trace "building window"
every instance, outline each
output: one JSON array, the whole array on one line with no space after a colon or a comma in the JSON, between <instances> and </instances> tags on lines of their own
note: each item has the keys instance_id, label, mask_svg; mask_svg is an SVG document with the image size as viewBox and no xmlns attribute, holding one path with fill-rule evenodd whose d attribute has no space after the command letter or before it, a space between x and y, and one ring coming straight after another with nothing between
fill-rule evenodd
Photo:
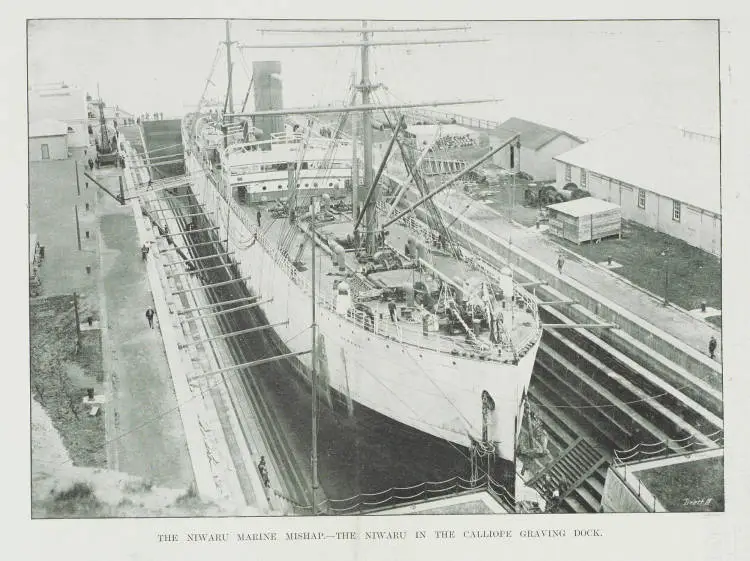
<instances>
[{"instance_id":1,"label":"building window","mask_svg":"<svg viewBox=\"0 0 750 561\"><path fill-rule=\"evenodd\" d=\"M638 207L642 209L646 209L646 191L643 189L639 189L638 192Z\"/></svg>"},{"instance_id":2,"label":"building window","mask_svg":"<svg viewBox=\"0 0 750 561\"><path fill-rule=\"evenodd\" d=\"M571 166L570 164L565 164L565 180L568 182L572 181L571 180L572 175Z\"/></svg>"},{"instance_id":3,"label":"building window","mask_svg":"<svg viewBox=\"0 0 750 561\"><path fill-rule=\"evenodd\" d=\"M678 201L674 200L673 203L673 214L672 219L677 222L680 222L681 214L681 203Z\"/></svg>"},{"instance_id":4,"label":"building window","mask_svg":"<svg viewBox=\"0 0 750 561\"><path fill-rule=\"evenodd\" d=\"M585 169L581 169L580 184L582 189L585 189L587 185L587 172Z\"/></svg>"}]
</instances>

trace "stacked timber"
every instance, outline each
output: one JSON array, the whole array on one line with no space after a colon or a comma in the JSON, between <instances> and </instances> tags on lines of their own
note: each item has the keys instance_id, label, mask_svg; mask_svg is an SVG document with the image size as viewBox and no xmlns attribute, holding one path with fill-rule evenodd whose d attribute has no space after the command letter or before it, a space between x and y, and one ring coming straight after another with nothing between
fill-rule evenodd
<instances>
[{"instance_id":1,"label":"stacked timber","mask_svg":"<svg viewBox=\"0 0 750 561\"><path fill-rule=\"evenodd\" d=\"M547 206L549 213L549 232L558 237L569 240L577 244L588 241L595 241L612 236L621 236L621 210L618 205L592 197L587 197L579 199Z\"/></svg>"}]
</instances>

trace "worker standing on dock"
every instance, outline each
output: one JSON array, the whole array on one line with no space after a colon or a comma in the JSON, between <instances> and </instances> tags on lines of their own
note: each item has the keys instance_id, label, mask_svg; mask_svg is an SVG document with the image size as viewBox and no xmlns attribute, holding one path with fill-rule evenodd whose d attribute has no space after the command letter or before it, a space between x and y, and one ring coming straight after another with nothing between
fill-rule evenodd
<instances>
[{"instance_id":1,"label":"worker standing on dock","mask_svg":"<svg viewBox=\"0 0 750 561\"><path fill-rule=\"evenodd\" d=\"M257 224L258 228L262 227L261 226L261 219L262 213L260 209L259 208L256 214Z\"/></svg>"},{"instance_id":2,"label":"worker standing on dock","mask_svg":"<svg viewBox=\"0 0 750 561\"><path fill-rule=\"evenodd\" d=\"M153 319L155 315L155 311L150 307L146 310L145 314L150 328L153 329Z\"/></svg>"},{"instance_id":3,"label":"worker standing on dock","mask_svg":"<svg viewBox=\"0 0 750 561\"><path fill-rule=\"evenodd\" d=\"M711 359L715 359L715 353L717 346L717 341L715 337L711 336L708 346L708 348L709 354Z\"/></svg>"},{"instance_id":4,"label":"worker standing on dock","mask_svg":"<svg viewBox=\"0 0 750 561\"><path fill-rule=\"evenodd\" d=\"M261 476L263 484L266 488L270 488L270 480L267 469L266 464L265 457L261 455L261 459L258 465L258 470Z\"/></svg>"},{"instance_id":5,"label":"worker standing on dock","mask_svg":"<svg viewBox=\"0 0 750 561\"><path fill-rule=\"evenodd\" d=\"M561 252L558 256L557 263L559 274L562 274L565 261L564 257L562 253Z\"/></svg>"}]
</instances>

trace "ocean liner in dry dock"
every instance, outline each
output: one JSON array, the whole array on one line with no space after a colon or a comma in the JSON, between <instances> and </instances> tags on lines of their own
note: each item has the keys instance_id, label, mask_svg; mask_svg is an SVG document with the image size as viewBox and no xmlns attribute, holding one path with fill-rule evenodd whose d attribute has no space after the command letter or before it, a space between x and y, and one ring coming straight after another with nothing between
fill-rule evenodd
<instances>
[{"instance_id":1,"label":"ocean liner in dry dock","mask_svg":"<svg viewBox=\"0 0 750 561\"><path fill-rule=\"evenodd\" d=\"M209 214L236 259L251 292L262 302L262 311L282 352L292 353L309 349L309 341L310 309L316 310L316 353L293 358L295 370L308 377L315 355L317 388L328 405L355 416L362 408L462 448L480 466L494 465L493 472L512 486L516 448L526 396L542 330L535 299L515 282L509 269L497 270L460 246L431 197L465 179L498 149L448 175L429 178L419 168L430 147L418 146L408 131L422 107L471 103L467 101L384 104L373 103L374 86L369 79L369 50L377 46L411 43L373 40L378 30L364 26L355 45L361 48L361 81L350 84L351 105L334 108L283 109L280 62L253 61L254 111L234 110L230 91L224 108L211 108L201 100L198 110L182 119L186 168L195 196ZM259 60L262 46L240 46ZM362 124L353 135L345 134L352 119ZM375 147L375 124L386 138ZM234 45L226 36L227 58ZM407 166L400 175L393 166Z\"/></svg>"}]
</instances>

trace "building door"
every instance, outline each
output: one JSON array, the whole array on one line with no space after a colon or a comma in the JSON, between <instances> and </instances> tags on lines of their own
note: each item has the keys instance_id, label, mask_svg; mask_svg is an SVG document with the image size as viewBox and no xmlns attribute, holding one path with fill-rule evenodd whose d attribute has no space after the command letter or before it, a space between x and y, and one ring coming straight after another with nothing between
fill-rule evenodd
<instances>
[{"instance_id":1,"label":"building door","mask_svg":"<svg viewBox=\"0 0 750 561\"><path fill-rule=\"evenodd\" d=\"M41 144L41 156L43 160L47 160L50 159L49 149L49 145L47 144Z\"/></svg>"}]
</instances>

